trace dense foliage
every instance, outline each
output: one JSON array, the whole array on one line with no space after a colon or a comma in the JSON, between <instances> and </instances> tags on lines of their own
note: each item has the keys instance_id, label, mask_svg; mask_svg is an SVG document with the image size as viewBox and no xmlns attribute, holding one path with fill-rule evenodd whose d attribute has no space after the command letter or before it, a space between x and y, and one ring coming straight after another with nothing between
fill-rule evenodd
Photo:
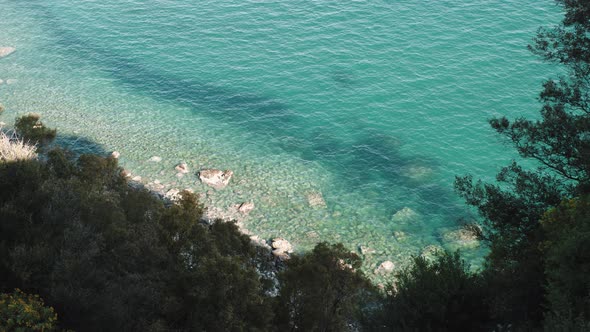
<instances>
[{"instance_id":1,"label":"dense foliage","mask_svg":"<svg viewBox=\"0 0 590 332\"><path fill-rule=\"evenodd\" d=\"M546 238L541 247L546 258L545 263L545 273L547 280L546 288L549 305L549 311L546 317L547 323L553 328L549 330L556 330L553 326L567 327L572 331L590 331L590 196L585 196L580 198L567 200L555 208L547 212L542 219L542 225Z\"/></svg>"},{"instance_id":2,"label":"dense foliage","mask_svg":"<svg viewBox=\"0 0 590 332\"><path fill-rule=\"evenodd\" d=\"M43 161L35 159L0 162L0 288L5 294L17 287L31 293L40 295L58 312L60 324L67 329L94 331L110 330L247 331L268 331L280 326L297 326L306 330L335 331L348 322L361 304L360 295L372 291L366 278L358 270L360 259L340 245L319 244L311 254L300 256L294 255L275 281L271 280L276 268L274 259L269 250L252 244L248 236L241 234L234 222L203 221L203 208L194 194L184 191L177 202L166 202L145 189L129 186L115 159L91 155L71 156L66 151L55 149L47 153ZM293 309L314 314L319 307L325 308L318 315L290 316ZM279 297L272 295L277 284L281 286Z\"/></svg>"},{"instance_id":3,"label":"dense foliage","mask_svg":"<svg viewBox=\"0 0 590 332\"><path fill-rule=\"evenodd\" d=\"M20 136L23 140L31 142L33 144L42 144L52 140L56 137L56 130L48 128L40 121L40 115L36 114L29 114L18 118L15 124L15 129L18 131Z\"/></svg>"},{"instance_id":4,"label":"dense foliage","mask_svg":"<svg viewBox=\"0 0 590 332\"><path fill-rule=\"evenodd\" d=\"M556 303L546 291L554 286L551 273L546 277L547 267L562 259L565 251L541 251L542 244L555 234L542 227L540 221L546 211L557 206L564 200L574 199L590 192L590 2L578 0L558 0L565 10L565 16L560 26L540 29L531 50L548 61L563 64L566 74L558 79L545 82L539 99L543 104L539 120L531 120L524 118L510 120L505 117L490 120L492 127L509 140L523 158L534 160L540 166L535 169L527 169L516 163L504 168L497 176L498 184L485 184L481 182L474 182L470 176L457 179L456 187L467 203L476 207L483 218L482 238L488 241L491 251L483 274L494 293L489 300L491 305L491 314L496 321L525 329L541 328L545 309ZM588 257L578 257L577 265L588 263ZM573 239L563 238L567 242Z\"/></svg>"},{"instance_id":5,"label":"dense foliage","mask_svg":"<svg viewBox=\"0 0 590 332\"><path fill-rule=\"evenodd\" d=\"M415 257L413 265L397 274L397 284L389 286L388 293L385 303L385 311L384 324L394 331L472 331L483 330L488 322L488 311L482 300L485 296L486 289L481 278L478 274L469 271L469 267L460 257L458 253L451 254L440 252L432 262L423 257Z\"/></svg>"},{"instance_id":6,"label":"dense foliage","mask_svg":"<svg viewBox=\"0 0 590 332\"><path fill-rule=\"evenodd\" d=\"M278 326L285 330L312 331L343 331L360 319L361 303L368 303L372 293L370 284L358 270L361 264L361 260L356 254L352 253L341 244L331 245L324 243L319 243L311 253L300 257L296 256L287 262L287 269L280 274L281 288L277 303L278 307Z\"/></svg>"},{"instance_id":7,"label":"dense foliage","mask_svg":"<svg viewBox=\"0 0 590 332\"><path fill-rule=\"evenodd\" d=\"M56 329L57 316L52 307L45 307L43 300L37 295L24 294L21 290L17 289L9 294L0 294L0 330L5 331L15 331L19 332L32 331L52 331Z\"/></svg>"},{"instance_id":8,"label":"dense foliage","mask_svg":"<svg viewBox=\"0 0 590 332\"><path fill-rule=\"evenodd\" d=\"M240 329L246 326L265 329L271 318L269 302L264 296L265 288L255 267L259 259L257 249L251 245L248 237L241 235L233 223L216 223L208 225L201 222L202 208L193 194L183 191L181 201L168 207L161 200L144 190L130 188L121 174L115 159L88 155L81 156L75 163L68 160L63 151L56 150L49 153L46 164L35 160L0 164L0 276L0 288L7 290L16 287L41 295L60 313L60 321L69 328L88 330L142 330L167 328L199 330L221 330Z\"/></svg>"},{"instance_id":9,"label":"dense foliage","mask_svg":"<svg viewBox=\"0 0 590 332\"><path fill-rule=\"evenodd\" d=\"M379 295L360 270L361 259L341 245L319 244L309 253L293 256L288 262L276 262L268 250L254 245L232 222L203 221L203 207L194 194L184 191L177 202L167 202L144 189L130 186L114 159L93 155L73 156L59 148L43 153L40 161L34 153L25 158L0 158L0 294L0 329L37 326L42 330L54 329L57 312L60 327L85 331L119 330L164 331L269 331L273 330L310 331L376 330L381 331L529 331L590 331L590 110L590 0L558 0L565 10L565 18L558 27L540 29L531 50L546 60L562 64L567 73L558 79L545 82L539 99L543 104L539 120L494 118L490 125L514 146L522 158L534 160L539 166L531 169L514 162L498 174L496 183L484 183L467 176L457 178L456 190L481 215L481 225L472 228L491 247L483 271L472 272L457 253L439 253L433 261L416 256L412 265L398 272L394 281ZM29 142L43 146L54 138L57 132L44 126L36 114L19 118L14 128ZM6 149L22 147L6 135Z\"/></svg>"}]
</instances>

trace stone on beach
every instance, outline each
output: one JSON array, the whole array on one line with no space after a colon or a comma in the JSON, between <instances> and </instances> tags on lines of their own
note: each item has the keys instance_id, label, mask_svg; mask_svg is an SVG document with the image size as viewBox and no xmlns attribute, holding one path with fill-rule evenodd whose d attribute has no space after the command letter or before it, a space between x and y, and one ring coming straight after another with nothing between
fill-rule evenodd
<instances>
[{"instance_id":1,"label":"stone on beach","mask_svg":"<svg viewBox=\"0 0 590 332\"><path fill-rule=\"evenodd\" d=\"M228 185L233 173L231 170L222 171L218 169L204 169L199 172L199 178L201 182L216 189L223 189Z\"/></svg>"},{"instance_id":2,"label":"stone on beach","mask_svg":"<svg viewBox=\"0 0 590 332\"><path fill-rule=\"evenodd\" d=\"M175 166L175 170L182 174L186 174L189 173L189 169L187 164L183 162L182 162Z\"/></svg>"},{"instance_id":3,"label":"stone on beach","mask_svg":"<svg viewBox=\"0 0 590 332\"><path fill-rule=\"evenodd\" d=\"M255 206L254 203L250 202L245 202L239 205L238 210L240 213L247 214L254 209Z\"/></svg>"},{"instance_id":4,"label":"stone on beach","mask_svg":"<svg viewBox=\"0 0 590 332\"><path fill-rule=\"evenodd\" d=\"M272 240L271 248L272 246L272 253L273 255L281 260L286 260L290 258L289 254L293 252L293 250L292 246L288 241L283 238L276 238Z\"/></svg>"},{"instance_id":5,"label":"stone on beach","mask_svg":"<svg viewBox=\"0 0 590 332\"><path fill-rule=\"evenodd\" d=\"M256 235L250 235L250 238L252 242L256 245L266 248L271 249L271 248L265 240Z\"/></svg>"},{"instance_id":6,"label":"stone on beach","mask_svg":"<svg viewBox=\"0 0 590 332\"><path fill-rule=\"evenodd\" d=\"M181 198L180 194L180 190L176 189L171 189L167 191L164 196L168 199L169 199L173 201L179 200Z\"/></svg>"},{"instance_id":7,"label":"stone on beach","mask_svg":"<svg viewBox=\"0 0 590 332\"><path fill-rule=\"evenodd\" d=\"M374 272L376 274L387 274L393 272L393 271L395 267L394 263L390 261L383 261L379 266Z\"/></svg>"},{"instance_id":8,"label":"stone on beach","mask_svg":"<svg viewBox=\"0 0 590 332\"><path fill-rule=\"evenodd\" d=\"M0 58L5 57L12 53L16 50L14 47L0 47Z\"/></svg>"}]
</instances>

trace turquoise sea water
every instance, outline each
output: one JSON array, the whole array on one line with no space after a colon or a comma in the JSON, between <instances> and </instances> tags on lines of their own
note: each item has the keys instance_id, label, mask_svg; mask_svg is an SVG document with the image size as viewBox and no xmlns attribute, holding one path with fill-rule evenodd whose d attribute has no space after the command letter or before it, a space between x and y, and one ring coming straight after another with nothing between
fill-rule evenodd
<instances>
[{"instance_id":1,"label":"turquoise sea water","mask_svg":"<svg viewBox=\"0 0 590 332\"><path fill-rule=\"evenodd\" d=\"M516 155L489 127L487 120L494 115L534 116L539 108L536 98L542 81L555 73L555 68L538 60L525 49L539 26L557 23L560 13L552 0L323 1L55 0L0 0L0 46L14 46L18 51L0 60L0 100L7 108L0 120L10 124L17 115L39 111L48 125L59 127L61 142L80 151L121 152L121 164L152 187L195 189L209 206L211 213L239 218L245 228L264 238L283 236L304 251L320 240L343 242L354 251L360 244L377 250L365 256L365 269L372 272L383 260L393 260L399 268L430 244L452 249L459 246L444 235L475 217L453 191L454 176L469 173L488 180ZM194 172L202 168L232 169L235 174L229 187L217 192L200 184ZM235 213L234 204L252 200L257 207L246 218ZM463 252L476 266L485 249L465 247ZM180 161L187 161L192 173L178 179L173 167ZM321 195L327 205L311 206L308 199ZM148 161L153 156L161 156L162 162Z\"/></svg>"}]
</instances>

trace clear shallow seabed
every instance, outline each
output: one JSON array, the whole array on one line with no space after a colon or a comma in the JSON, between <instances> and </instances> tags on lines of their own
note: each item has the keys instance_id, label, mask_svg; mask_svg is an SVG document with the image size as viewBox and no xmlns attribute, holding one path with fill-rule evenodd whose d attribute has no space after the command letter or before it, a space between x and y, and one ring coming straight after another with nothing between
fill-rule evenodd
<instances>
[{"instance_id":1,"label":"clear shallow seabed","mask_svg":"<svg viewBox=\"0 0 590 332\"><path fill-rule=\"evenodd\" d=\"M167 188L191 188L200 193L213 212L231 214L235 204L251 200L257 207L242 221L247 229L264 238L282 236L304 251L320 240L343 243L355 251L360 244L377 250L365 256L364 268L371 273L383 260L394 260L398 269L430 244L452 249L459 246L443 234L476 217L453 192L454 175L470 174L488 180L516 155L489 127L487 120L495 115L535 116L540 106L536 100L542 80L555 75L555 68L541 62L526 49L538 26L557 23L560 12L552 0L488 1L263 1L17 0L0 0L0 46L14 46L18 51L0 60L0 100L7 108L0 120L10 124L16 116L30 112L41 112L46 123L59 129L61 142L79 151L120 152L122 166L149 182L159 181ZM235 173L229 187L217 192L199 183L195 172L202 168L232 169ZM486 249L464 247L464 254L477 268ZM187 162L192 172L179 179L173 167L180 161ZM308 198L322 194L327 206L311 207ZM406 207L415 212L404 216L394 214ZM151 156L161 156L162 162L149 162Z\"/></svg>"}]
</instances>

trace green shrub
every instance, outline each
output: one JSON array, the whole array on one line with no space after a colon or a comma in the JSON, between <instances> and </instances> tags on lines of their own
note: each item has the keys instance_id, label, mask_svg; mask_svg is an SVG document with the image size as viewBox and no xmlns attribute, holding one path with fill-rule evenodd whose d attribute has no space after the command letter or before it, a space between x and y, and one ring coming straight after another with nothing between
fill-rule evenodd
<instances>
[{"instance_id":1,"label":"green shrub","mask_svg":"<svg viewBox=\"0 0 590 332\"><path fill-rule=\"evenodd\" d=\"M361 259L355 254L346 249L342 244L330 245L326 243L319 243L311 252L300 256L294 255L287 263L286 269L279 275L280 287L280 293L277 299L277 317L278 325L283 329L305 331L344 331L348 329L348 325L360 319L360 312L364 297L369 295L374 291L369 282L358 269L361 264Z\"/></svg>"},{"instance_id":2,"label":"green shrub","mask_svg":"<svg viewBox=\"0 0 590 332\"><path fill-rule=\"evenodd\" d=\"M19 136L25 140L33 144L44 144L52 140L56 137L56 130L47 128L40 120L40 115L36 114L27 114L29 115L22 116L18 118L15 123L15 128Z\"/></svg>"},{"instance_id":3,"label":"green shrub","mask_svg":"<svg viewBox=\"0 0 590 332\"><path fill-rule=\"evenodd\" d=\"M545 273L547 281L547 298L549 305L545 326L548 330L558 322L562 322L562 326L572 326L571 331L583 330L575 327L590 326L590 195L581 198L566 200L557 207L547 212L543 217L541 223L547 239L542 243L542 249L545 259Z\"/></svg>"},{"instance_id":4,"label":"green shrub","mask_svg":"<svg viewBox=\"0 0 590 332\"><path fill-rule=\"evenodd\" d=\"M17 288L12 294L0 294L0 330L7 331L52 331L56 329L57 315L51 307L46 307L42 299L37 295L26 294Z\"/></svg>"},{"instance_id":5,"label":"green shrub","mask_svg":"<svg viewBox=\"0 0 590 332\"><path fill-rule=\"evenodd\" d=\"M396 275L397 281L395 285L389 285L387 289L388 295L385 302L383 316L384 325L390 330L399 331L472 331L485 330L488 320L485 302L486 292L480 276L471 272L466 264L460 257L458 252L452 254L443 252L437 254L436 259L432 262L422 257L416 257L413 264Z\"/></svg>"}]
</instances>

